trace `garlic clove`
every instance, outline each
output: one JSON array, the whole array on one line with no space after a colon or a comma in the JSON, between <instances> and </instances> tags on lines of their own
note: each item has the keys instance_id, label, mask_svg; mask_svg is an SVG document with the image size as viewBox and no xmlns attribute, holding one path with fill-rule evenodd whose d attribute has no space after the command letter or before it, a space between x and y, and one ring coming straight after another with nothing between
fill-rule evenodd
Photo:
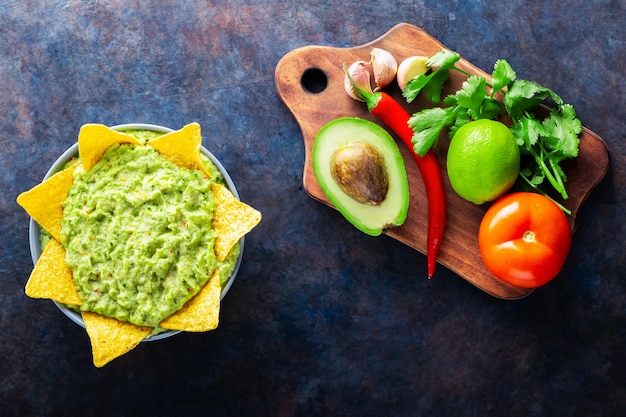
<instances>
[{"instance_id":1,"label":"garlic clove","mask_svg":"<svg viewBox=\"0 0 626 417\"><path fill-rule=\"evenodd\" d=\"M402 61L398 67L397 74L397 83L401 90L404 90L408 82L420 75L426 74L428 72L429 68L426 63L429 57L421 56L411 56Z\"/></svg>"},{"instance_id":2,"label":"garlic clove","mask_svg":"<svg viewBox=\"0 0 626 417\"><path fill-rule=\"evenodd\" d=\"M374 74L374 80L376 84L374 91L380 90L390 84L396 76L398 66L397 62L393 56L389 51L379 48L373 48L370 54L371 58L370 62L372 66Z\"/></svg>"},{"instance_id":3,"label":"garlic clove","mask_svg":"<svg viewBox=\"0 0 626 417\"><path fill-rule=\"evenodd\" d=\"M348 67L348 73L357 86L366 92L372 93L371 80L371 75L367 68L368 63L364 61L356 61ZM354 88L350 82L346 74L344 77L344 87L349 96L358 101L366 101L361 96Z\"/></svg>"}]
</instances>

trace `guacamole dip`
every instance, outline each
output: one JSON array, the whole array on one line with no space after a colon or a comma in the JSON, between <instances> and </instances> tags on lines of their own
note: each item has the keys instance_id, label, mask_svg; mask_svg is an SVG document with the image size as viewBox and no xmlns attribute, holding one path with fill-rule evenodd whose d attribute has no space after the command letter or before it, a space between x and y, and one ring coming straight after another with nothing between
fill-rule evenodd
<instances>
[{"instance_id":1,"label":"guacamole dip","mask_svg":"<svg viewBox=\"0 0 626 417\"><path fill-rule=\"evenodd\" d=\"M208 158L203 159L214 176L208 180L202 171L182 168L168 161L150 146L139 146L123 144L110 147L99 162L87 173L80 165L76 170L74 181L63 207L61 241L67 253L66 261L72 270L75 283L83 303L80 308L141 326L157 327L162 320L178 310L201 289L218 267L224 284L232 274L239 251L238 244L224 263L218 263L214 251L215 233L211 227L214 208L214 201L210 186L213 181L224 182L221 174ZM154 133L135 131L129 133L143 141L151 139Z\"/></svg>"}]
</instances>

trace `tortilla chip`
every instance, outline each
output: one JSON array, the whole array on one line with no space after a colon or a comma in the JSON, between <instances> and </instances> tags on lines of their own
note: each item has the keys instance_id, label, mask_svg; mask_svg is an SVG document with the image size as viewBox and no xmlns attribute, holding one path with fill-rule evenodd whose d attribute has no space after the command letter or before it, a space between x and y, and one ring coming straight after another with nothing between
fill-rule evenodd
<instances>
[{"instance_id":1,"label":"tortilla chip","mask_svg":"<svg viewBox=\"0 0 626 417\"><path fill-rule=\"evenodd\" d=\"M131 350L139 344L142 340L150 335L153 329L149 327L138 326L134 324L120 321L114 318L110 318L93 312L82 312L82 317L91 342L92 348L93 362L96 367L101 367L116 358L123 355Z\"/></svg>"},{"instance_id":2,"label":"tortilla chip","mask_svg":"<svg viewBox=\"0 0 626 417\"><path fill-rule=\"evenodd\" d=\"M98 124L86 124L81 127L78 138L79 155L84 169L87 172L91 170L110 146L117 144L128 143L143 146L140 141L131 136L114 130L104 125Z\"/></svg>"},{"instance_id":3,"label":"tortilla chip","mask_svg":"<svg viewBox=\"0 0 626 417\"><path fill-rule=\"evenodd\" d=\"M155 149L165 158L171 162L181 167L189 169L197 169L203 171L210 179L212 175L201 160L200 151L201 142L202 142L200 125L197 123L192 123L185 126L180 130L168 133L155 139L150 140L147 144Z\"/></svg>"},{"instance_id":4,"label":"tortilla chip","mask_svg":"<svg viewBox=\"0 0 626 417\"><path fill-rule=\"evenodd\" d=\"M221 262L225 260L233 246L246 234L252 230L260 221L262 216L261 213L252 207L238 200L225 186L213 182L211 189L214 195L215 203L215 210L212 222L212 226L216 234L216 238L214 248L217 258Z\"/></svg>"},{"instance_id":5,"label":"tortilla chip","mask_svg":"<svg viewBox=\"0 0 626 417\"><path fill-rule=\"evenodd\" d=\"M221 285L219 272L217 269L210 279L196 295L186 303L183 307L160 323L160 327L172 330L180 330L190 332L202 332L212 330L218 327L219 320Z\"/></svg>"},{"instance_id":6,"label":"tortilla chip","mask_svg":"<svg viewBox=\"0 0 626 417\"><path fill-rule=\"evenodd\" d=\"M26 295L32 298L47 298L65 304L80 306L82 302L74 282L71 269L65 260L66 253L62 245L57 240L52 239L46 246L31 274L25 288Z\"/></svg>"},{"instance_id":7,"label":"tortilla chip","mask_svg":"<svg viewBox=\"0 0 626 417\"><path fill-rule=\"evenodd\" d=\"M61 225L63 214L63 208L61 204L67 199L69 192L74 180L73 173L78 165L74 165L66 169L55 174L30 190L20 194L17 198L17 203L24 208L29 215L43 228L52 235L52 237L60 241Z\"/></svg>"}]
</instances>

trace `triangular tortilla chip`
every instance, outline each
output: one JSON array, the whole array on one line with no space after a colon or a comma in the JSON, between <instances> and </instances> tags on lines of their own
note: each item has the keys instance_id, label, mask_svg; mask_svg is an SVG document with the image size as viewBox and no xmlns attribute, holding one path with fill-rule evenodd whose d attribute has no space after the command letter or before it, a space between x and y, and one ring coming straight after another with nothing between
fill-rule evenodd
<instances>
[{"instance_id":1,"label":"triangular tortilla chip","mask_svg":"<svg viewBox=\"0 0 626 417\"><path fill-rule=\"evenodd\" d=\"M47 298L65 304L80 306L82 301L76 288L73 278L71 269L65 259L66 253L62 245L56 239L51 239L45 248L33 270L27 283L25 289L25 294L32 298Z\"/></svg>"},{"instance_id":2,"label":"triangular tortilla chip","mask_svg":"<svg viewBox=\"0 0 626 417\"><path fill-rule=\"evenodd\" d=\"M17 198L17 203L24 208L31 217L55 239L60 241L61 224L63 215L63 208L61 204L67 199L69 192L74 180L73 173L77 166L76 164L66 169L55 174L30 190L20 194Z\"/></svg>"},{"instance_id":3,"label":"triangular tortilla chip","mask_svg":"<svg viewBox=\"0 0 626 417\"><path fill-rule=\"evenodd\" d=\"M186 303L183 307L160 323L160 327L172 330L180 330L190 332L202 332L212 330L218 326L219 320L221 286L219 272L217 269L210 279L196 295Z\"/></svg>"},{"instance_id":4,"label":"triangular tortilla chip","mask_svg":"<svg viewBox=\"0 0 626 417\"><path fill-rule=\"evenodd\" d=\"M82 312L82 317L91 342L92 348L93 362L96 367L101 367L116 358L123 355L138 345L142 340L150 335L153 329L149 327L138 326L134 324L120 321L114 318L110 318L93 312Z\"/></svg>"},{"instance_id":5,"label":"triangular tortilla chip","mask_svg":"<svg viewBox=\"0 0 626 417\"><path fill-rule=\"evenodd\" d=\"M210 179L212 175L201 160L200 151L201 142L202 142L200 125L197 123L192 123L185 126L180 130L168 133L155 139L150 140L147 144L155 149L165 158L171 162L181 167L189 169L197 169L203 171Z\"/></svg>"},{"instance_id":6,"label":"triangular tortilla chip","mask_svg":"<svg viewBox=\"0 0 626 417\"><path fill-rule=\"evenodd\" d=\"M121 144L125 143L139 145L143 145L140 141L131 136L114 130L104 125L98 124L86 124L81 127L78 138L78 143L79 153L83 167L86 172L90 171L102 157L108 148L115 144Z\"/></svg>"},{"instance_id":7,"label":"triangular tortilla chip","mask_svg":"<svg viewBox=\"0 0 626 417\"><path fill-rule=\"evenodd\" d=\"M240 201L224 186L213 182L211 189L214 195L215 203L215 210L212 222L212 226L216 234L216 238L214 248L217 258L221 262L225 260L233 246L246 234L254 228L260 221L262 216L261 213L252 207Z\"/></svg>"}]
</instances>

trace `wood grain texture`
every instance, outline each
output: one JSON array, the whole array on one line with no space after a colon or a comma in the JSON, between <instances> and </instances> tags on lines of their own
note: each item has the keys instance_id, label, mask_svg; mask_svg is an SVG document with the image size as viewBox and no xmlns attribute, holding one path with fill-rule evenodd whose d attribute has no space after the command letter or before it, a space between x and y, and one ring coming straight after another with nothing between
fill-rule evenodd
<instances>
[{"instance_id":1,"label":"wood grain texture","mask_svg":"<svg viewBox=\"0 0 626 417\"><path fill-rule=\"evenodd\" d=\"M322 46L306 46L289 52L278 62L275 72L275 82L279 96L294 116L301 130L305 147L303 186L311 197L327 205L332 206L317 184L311 162L312 144L319 129L328 122L338 117L355 116L381 123L367 111L365 104L351 99L345 92L343 85L344 75L341 67L344 62L349 64L357 60L368 60L371 48L379 47L390 51L399 62L412 55L430 56L446 47L424 31L412 25L403 23L395 26L381 37L367 44L350 48L338 48ZM448 134L444 131L435 150L443 171L448 203L448 218L446 232L439 256L438 262L484 291L496 297L506 299L517 299L527 296L532 290L510 286L495 278L486 268L479 253L477 235L480 222L489 205L477 206L458 197L451 187L446 172L446 154L449 143ZM572 230L576 229L576 216L582 204L592 190L606 174L609 164L609 156L607 146L599 136L583 127L578 158L563 165L568 178L567 187L570 198L566 201L558 200L572 211L569 219ZM388 235L424 254L426 253L427 215L428 206L421 176L408 150L394 134L390 132L396 140L405 160L411 195L408 219L402 226L389 230ZM398 87L395 83L384 90L401 102L410 114L433 105L421 97L409 104L404 100ZM313 69L327 79L327 86L318 92L302 80L305 73L309 74ZM465 78L457 72L453 72L444 90L444 96L458 90ZM490 77L485 72L462 59L457 65L470 73Z\"/></svg>"}]
</instances>

